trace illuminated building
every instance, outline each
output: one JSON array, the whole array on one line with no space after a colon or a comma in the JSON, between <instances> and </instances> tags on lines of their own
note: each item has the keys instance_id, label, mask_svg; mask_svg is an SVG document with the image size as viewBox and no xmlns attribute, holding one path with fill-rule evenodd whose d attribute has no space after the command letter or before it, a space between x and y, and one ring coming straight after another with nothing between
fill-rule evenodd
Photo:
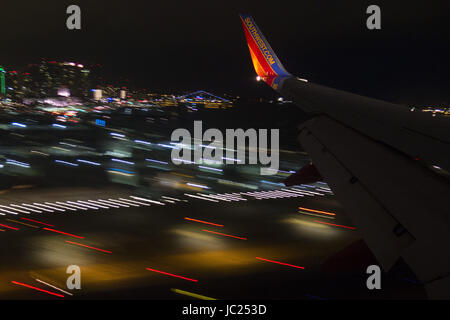
<instances>
[{"instance_id":1,"label":"illuminated building","mask_svg":"<svg viewBox=\"0 0 450 320\"><path fill-rule=\"evenodd\" d=\"M102 99L102 90L100 89L92 89L93 95L93 99L97 101Z\"/></svg>"},{"instance_id":2,"label":"illuminated building","mask_svg":"<svg viewBox=\"0 0 450 320\"><path fill-rule=\"evenodd\" d=\"M29 65L27 70L31 77L31 87L30 89L33 96L37 97L56 96L58 92L62 90L65 92L66 88L70 92L72 96L82 97L86 97L89 95L90 83L90 70L84 67L84 65L76 62L62 62L42 60L40 64Z\"/></svg>"},{"instance_id":3,"label":"illuminated building","mask_svg":"<svg viewBox=\"0 0 450 320\"><path fill-rule=\"evenodd\" d=\"M202 90L200 90L195 92L187 94L178 98L179 104L192 108L196 108L201 107L207 109L226 109L232 107L232 101L212 94Z\"/></svg>"}]
</instances>

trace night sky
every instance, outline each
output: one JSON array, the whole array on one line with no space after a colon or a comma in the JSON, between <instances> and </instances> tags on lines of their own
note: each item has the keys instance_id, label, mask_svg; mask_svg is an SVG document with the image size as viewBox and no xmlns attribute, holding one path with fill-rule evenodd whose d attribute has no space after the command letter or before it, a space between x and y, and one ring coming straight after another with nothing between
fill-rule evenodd
<instances>
[{"instance_id":1,"label":"night sky","mask_svg":"<svg viewBox=\"0 0 450 320\"><path fill-rule=\"evenodd\" d=\"M104 65L105 74L117 83L121 77L128 78L132 86L171 92L200 89L243 96L271 96L273 91L262 83L256 82L238 13L244 12L252 15L285 66L291 73L324 85L408 105L450 104L450 18L450 0L408 1L404 0L376 1L355 0L235 1L141 1L130 0L50 1L16 1L2 1L1 10L0 66L19 69L29 63L38 63L41 57L58 60L100 63ZM66 27L66 7L71 4L80 5L82 12L82 31L69 31ZM366 7L371 4L379 4L382 14L382 30L371 31L366 28Z\"/></svg>"}]
</instances>

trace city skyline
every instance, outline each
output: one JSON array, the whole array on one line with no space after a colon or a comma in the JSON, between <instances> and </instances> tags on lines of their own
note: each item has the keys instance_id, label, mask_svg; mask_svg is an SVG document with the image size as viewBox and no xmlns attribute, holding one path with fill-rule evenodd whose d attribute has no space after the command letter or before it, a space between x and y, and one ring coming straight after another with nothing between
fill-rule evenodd
<instances>
[{"instance_id":1,"label":"city skyline","mask_svg":"<svg viewBox=\"0 0 450 320\"><path fill-rule=\"evenodd\" d=\"M73 61L71 60L90 61L104 65L105 77L116 80L129 79L129 87L184 90L203 89L209 91L228 92L233 95L272 96L265 86L254 86L254 73L248 65L248 55L237 24L238 13L247 11L260 18L260 23L270 30L270 36L275 39L274 46L283 58L291 63L287 67L313 82L401 104L448 104L450 83L447 79L449 49L445 40L447 35L444 16L448 3L439 0L432 5L382 1L378 3L383 7L383 29L372 33L364 27L366 2L354 1L344 4L334 4L326 2L308 3L281 3L276 13L271 12L269 2L254 6L250 3L213 4L205 1L175 4L171 2L144 4L131 1L127 5L125 15L121 3L116 1L93 5L82 1L78 2L82 10L82 30L70 31L65 26L67 4L63 2L46 6L35 3L22 4L18 1L2 5L4 16L0 23L3 30L14 30L14 36L8 31L2 41L7 44L0 52L0 64L14 68L46 57L50 60ZM27 8L19 21L14 14L20 5ZM436 34L435 29L444 30ZM379 78L385 79L381 84Z\"/></svg>"}]
</instances>

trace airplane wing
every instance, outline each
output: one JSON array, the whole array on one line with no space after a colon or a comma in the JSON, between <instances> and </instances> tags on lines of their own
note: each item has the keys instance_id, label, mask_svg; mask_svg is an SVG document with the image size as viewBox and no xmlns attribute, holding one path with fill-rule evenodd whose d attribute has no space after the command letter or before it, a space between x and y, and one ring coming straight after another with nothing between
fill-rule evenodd
<instances>
[{"instance_id":1,"label":"airplane wing","mask_svg":"<svg viewBox=\"0 0 450 320\"><path fill-rule=\"evenodd\" d=\"M412 112L406 107L321 86L290 74L283 66L251 16L240 15L253 64L259 79L264 81L281 95L292 101L304 111L310 114L311 118L300 125L299 141L310 156L320 175L329 185L383 268L388 271L400 258L404 260L424 285L430 298L450 298L450 119L442 117L433 117L422 112Z\"/></svg>"}]
</instances>

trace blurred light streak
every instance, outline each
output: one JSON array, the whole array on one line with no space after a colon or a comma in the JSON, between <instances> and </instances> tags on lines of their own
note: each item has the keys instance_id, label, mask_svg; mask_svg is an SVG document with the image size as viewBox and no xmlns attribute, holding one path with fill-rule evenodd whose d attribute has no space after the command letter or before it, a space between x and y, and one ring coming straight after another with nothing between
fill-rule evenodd
<instances>
[{"instance_id":1,"label":"blurred light streak","mask_svg":"<svg viewBox=\"0 0 450 320\"><path fill-rule=\"evenodd\" d=\"M16 165L17 166L26 168L30 168L30 165L26 163L18 161L11 159L6 159L6 164Z\"/></svg>"},{"instance_id":2,"label":"blurred light streak","mask_svg":"<svg viewBox=\"0 0 450 320\"><path fill-rule=\"evenodd\" d=\"M54 207L62 208L72 211L77 211L76 209L68 207L62 205L54 204L56 203L45 202L46 204L56 206Z\"/></svg>"},{"instance_id":3,"label":"blurred light streak","mask_svg":"<svg viewBox=\"0 0 450 320\"><path fill-rule=\"evenodd\" d=\"M21 217L19 218L21 219L34 222L40 224L52 227L54 227L54 225L48 224L37 220Z\"/></svg>"},{"instance_id":4,"label":"blurred light streak","mask_svg":"<svg viewBox=\"0 0 450 320\"><path fill-rule=\"evenodd\" d=\"M229 237L243 240L247 240L247 238L241 237L236 236L222 233L217 232L203 229L202 231L211 233L220 235Z\"/></svg>"},{"instance_id":5,"label":"blurred light streak","mask_svg":"<svg viewBox=\"0 0 450 320\"><path fill-rule=\"evenodd\" d=\"M78 206L65 203L61 202L56 202L56 203L66 206L71 207L82 210L86 211L87 209L83 207Z\"/></svg>"},{"instance_id":6,"label":"blurred light streak","mask_svg":"<svg viewBox=\"0 0 450 320\"><path fill-rule=\"evenodd\" d=\"M64 291L64 290L50 284L39 279L35 279L36 281L48 286L54 289L64 293L68 295L73 296L73 294L66 291Z\"/></svg>"},{"instance_id":7,"label":"blurred light streak","mask_svg":"<svg viewBox=\"0 0 450 320\"><path fill-rule=\"evenodd\" d=\"M114 137L119 137L123 138L126 136L124 134L114 133L116 132L111 132L110 135Z\"/></svg>"},{"instance_id":8,"label":"blurred light streak","mask_svg":"<svg viewBox=\"0 0 450 320\"><path fill-rule=\"evenodd\" d=\"M62 212L66 212L65 211L64 209L61 209L47 205L42 204L38 203L33 203L33 205L35 205L39 207L40 206L46 208L47 208L58 211Z\"/></svg>"},{"instance_id":9,"label":"blurred light streak","mask_svg":"<svg viewBox=\"0 0 450 320\"><path fill-rule=\"evenodd\" d=\"M6 221L8 221L21 224L27 226L34 228L38 228L40 227L36 226L22 222L15 220L10 219L6 219Z\"/></svg>"},{"instance_id":10,"label":"blurred light streak","mask_svg":"<svg viewBox=\"0 0 450 320\"><path fill-rule=\"evenodd\" d=\"M188 160L187 160L176 158L171 159L174 161L180 161L181 163L194 164L195 162Z\"/></svg>"},{"instance_id":11,"label":"blurred light streak","mask_svg":"<svg viewBox=\"0 0 450 320\"><path fill-rule=\"evenodd\" d=\"M212 202L220 202L217 200L211 199L198 196L185 193L184 195L191 197L196 198L203 200L209 201Z\"/></svg>"},{"instance_id":12,"label":"blurred light streak","mask_svg":"<svg viewBox=\"0 0 450 320\"><path fill-rule=\"evenodd\" d=\"M210 167L203 166L199 166L199 168L212 171L223 172L223 169L214 168Z\"/></svg>"},{"instance_id":13,"label":"blurred light streak","mask_svg":"<svg viewBox=\"0 0 450 320\"><path fill-rule=\"evenodd\" d=\"M18 213L16 212L11 211L3 209L0 209L0 211L5 212L11 214L18 215ZM2 213L1 213L1 215L6 215Z\"/></svg>"},{"instance_id":14,"label":"blurred light streak","mask_svg":"<svg viewBox=\"0 0 450 320\"><path fill-rule=\"evenodd\" d=\"M135 196L130 196L131 198L140 200L145 201L152 203L158 204L161 205L165 205L164 203L157 201L144 198Z\"/></svg>"},{"instance_id":15,"label":"blurred light streak","mask_svg":"<svg viewBox=\"0 0 450 320\"><path fill-rule=\"evenodd\" d=\"M40 155L49 156L49 154L38 151L32 150L29 152L33 153L40 154Z\"/></svg>"},{"instance_id":16,"label":"blurred light streak","mask_svg":"<svg viewBox=\"0 0 450 320\"><path fill-rule=\"evenodd\" d=\"M185 217L184 219L186 220L202 223L206 224L220 227L224 227L223 225L210 222L199 220L191 218Z\"/></svg>"},{"instance_id":17,"label":"blurred light streak","mask_svg":"<svg viewBox=\"0 0 450 320\"><path fill-rule=\"evenodd\" d=\"M13 204L10 204L11 207L15 207L28 210L32 212L41 213L43 212L39 210L36 210L32 209L17 205Z\"/></svg>"},{"instance_id":18,"label":"blurred light streak","mask_svg":"<svg viewBox=\"0 0 450 320\"><path fill-rule=\"evenodd\" d=\"M136 204L130 203L115 199L107 199L110 201L114 203L118 202L124 204L129 205L135 207L140 207L140 206Z\"/></svg>"},{"instance_id":19,"label":"blurred light streak","mask_svg":"<svg viewBox=\"0 0 450 320\"><path fill-rule=\"evenodd\" d=\"M256 257L256 259L260 260L274 263L278 264L292 267L302 269L306 269L303 267L294 265L281 262L272 260L264 259L265 258Z\"/></svg>"},{"instance_id":20,"label":"blurred light streak","mask_svg":"<svg viewBox=\"0 0 450 320\"><path fill-rule=\"evenodd\" d=\"M121 175L130 177L131 175L132 177L135 173L135 172L123 170L122 169L110 168L108 171L108 172Z\"/></svg>"},{"instance_id":21,"label":"blurred light streak","mask_svg":"<svg viewBox=\"0 0 450 320\"><path fill-rule=\"evenodd\" d=\"M77 203L79 203L83 205L96 207L99 208L105 209L109 209L109 207L103 204L104 205L100 204L93 204L89 202L78 200Z\"/></svg>"},{"instance_id":22,"label":"blurred light streak","mask_svg":"<svg viewBox=\"0 0 450 320\"><path fill-rule=\"evenodd\" d=\"M30 288L35 290L39 291L52 295L64 298L64 296L60 294L59 294L49 291L35 287L22 283L16 281L12 281L13 284L15 284Z\"/></svg>"},{"instance_id":23,"label":"blurred light streak","mask_svg":"<svg viewBox=\"0 0 450 320\"><path fill-rule=\"evenodd\" d=\"M101 199L97 199L98 202L99 200L99 202L108 204L112 206L117 205L119 207L129 207L129 205L122 204L116 203L109 201L108 201Z\"/></svg>"},{"instance_id":24,"label":"blurred light streak","mask_svg":"<svg viewBox=\"0 0 450 320\"><path fill-rule=\"evenodd\" d=\"M122 163L130 165L134 165L135 163L133 162L122 160L114 158L111 158L111 161Z\"/></svg>"},{"instance_id":25,"label":"blurred light streak","mask_svg":"<svg viewBox=\"0 0 450 320\"><path fill-rule=\"evenodd\" d=\"M15 230L19 230L19 228L12 227L7 225L1 224L0 225L0 226L10 229Z\"/></svg>"},{"instance_id":26,"label":"blurred light streak","mask_svg":"<svg viewBox=\"0 0 450 320\"><path fill-rule=\"evenodd\" d=\"M48 212L55 212L52 210L50 210L36 206L31 205L23 203L20 205L27 207L35 208Z\"/></svg>"},{"instance_id":27,"label":"blurred light streak","mask_svg":"<svg viewBox=\"0 0 450 320\"><path fill-rule=\"evenodd\" d=\"M71 204L75 204L80 206L83 207L91 209L98 210L99 208L95 206L85 204L81 203L77 200L76 202L68 201L67 202Z\"/></svg>"},{"instance_id":28,"label":"blurred light streak","mask_svg":"<svg viewBox=\"0 0 450 320\"><path fill-rule=\"evenodd\" d=\"M210 188L204 185L195 184L193 183L186 183L186 185L199 188L204 189L210 189Z\"/></svg>"},{"instance_id":29,"label":"blurred light streak","mask_svg":"<svg viewBox=\"0 0 450 320\"><path fill-rule=\"evenodd\" d=\"M11 125L20 127L25 128L27 127L27 125L16 122L12 122Z\"/></svg>"},{"instance_id":30,"label":"blurred light streak","mask_svg":"<svg viewBox=\"0 0 450 320\"><path fill-rule=\"evenodd\" d=\"M139 140L134 140L135 143L143 144L147 145L151 145L152 143L147 141Z\"/></svg>"},{"instance_id":31,"label":"blurred light streak","mask_svg":"<svg viewBox=\"0 0 450 320\"><path fill-rule=\"evenodd\" d=\"M183 290L171 288L173 289L170 290L176 293L184 295L195 298L202 300L218 300L214 298L213 298L198 294L189 292Z\"/></svg>"},{"instance_id":32,"label":"blurred light streak","mask_svg":"<svg viewBox=\"0 0 450 320\"><path fill-rule=\"evenodd\" d=\"M18 209L12 208L6 206L0 205L1 208L5 208L9 210L13 210L14 215L15 214L18 214L14 212L15 211L28 214L31 212L22 210Z\"/></svg>"},{"instance_id":33,"label":"blurred light streak","mask_svg":"<svg viewBox=\"0 0 450 320\"><path fill-rule=\"evenodd\" d=\"M105 204L102 202L91 200L87 200L88 203L91 203L95 205L95 204L100 205ZM119 208L121 207L116 205L110 204L108 203L109 206L113 208Z\"/></svg>"},{"instance_id":34,"label":"blurred light streak","mask_svg":"<svg viewBox=\"0 0 450 320\"><path fill-rule=\"evenodd\" d=\"M177 201L183 201L179 199L166 196L161 196L161 198L172 200Z\"/></svg>"},{"instance_id":35,"label":"blurred light streak","mask_svg":"<svg viewBox=\"0 0 450 320\"><path fill-rule=\"evenodd\" d=\"M326 216L318 214L316 214L308 212L303 211L299 211L299 213L306 215L307 215L323 218L331 219L335 219L335 217L331 216Z\"/></svg>"},{"instance_id":36,"label":"blurred light streak","mask_svg":"<svg viewBox=\"0 0 450 320\"><path fill-rule=\"evenodd\" d=\"M149 268L146 268L146 270L147 270L163 274L168 275L170 276L179 278L194 282L198 282L198 280L185 277L169 273L153 269Z\"/></svg>"},{"instance_id":37,"label":"blurred light streak","mask_svg":"<svg viewBox=\"0 0 450 320\"><path fill-rule=\"evenodd\" d=\"M53 229L47 228L43 228L44 230L51 231L57 233L59 233L65 235L71 236L77 238L84 239L84 237L75 235L68 233Z\"/></svg>"},{"instance_id":38,"label":"blurred light streak","mask_svg":"<svg viewBox=\"0 0 450 320\"><path fill-rule=\"evenodd\" d=\"M328 225L333 226L345 228L355 230L357 229L354 227L347 226L334 224L320 221L316 220L314 220L314 222Z\"/></svg>"},{"instance_id":39,"label":"blurred light streak","mask_svg":"<svg viewBox=\"0 0 450 320\"><path fill-rule=\"evenodd\" d=\"M78 164L65 161L59 160L53 160L57 163L65 164L71 166L78 167Z\"/></svg>"},{"instance_id":40,"label":"blurred light streak","mask_svg":"<svg viewBox=\"0 0 450 320\"><path fill-rule=\"evenodd\" d=\"M107 253L112 253L112 252L107 250L101 249L94 247L79 243L66 240L67 243L73 244L85 247L99 251Z\"/></svg>"},{"instance_id":41,"label":"blurred light streak","mask_svg":"<svg viewBox=\"0 0 450 320\"><path fill-rule=\"evenodd\" d=\"M158 147L159 146L166 148L174 149L178 150L181 148L177 147L174 146L170 145L169 145L158 143Z\"/></svg>"},{"instance_id":42,"label":"blurred light streak","mask_svg":"<svg viewBox=\"0 0 450 320\"><path fill-rule=\"evenodd\" d=\"M220 196L208 194L197 193L197 194L202 196L205 197L214 199L221 200L228 202L229 202L233 201L226 198Z\"/></svg>"},{"instance_id":43,"label":"blurred light streak","mask_svg":"<svg viewBox=\"0 0 450 320\"><path fill-rule=\"evenodd\" d=\"M302 207L298 207L298 209L312 212L316 213L327 214L325 215L335 216L336 214L332 212L321 211L319 210L311 209Z\"/></svg>"},{"instance_id":44,"label":"blurred light streak","mask_svg":"<svg viewBox=\"0 0 450 320\"><path fill-rule=\"evenodd\" d=\"M277 183L265 180L260 180L260 182L273 185L282 186L286 186L282 183Z\"/></svg>"},{"instance_id":45,"label":"blurred light streak","mask_svg":"<svg viewBox=\"0 0 450 320\"><path fill-rule=\"evenodd\" d=\"M146 158L145 160L147 161L156 163L161 164L168 165L168 162L157 160Z\"/></svg>"},{"instance_id":46,"label":"blurred light streak","mask_svg":"<svg viewBox=\"0 0 450 320\"><path fill-rule=\"evenodd\" d=\"M89 161L81 159L77 159L76 161L83 163L89 164L97 166L101 166L101 164L96 162Z\"/></svg>"},{"instance_id":47,"label":"blurred light streak","mask_svg":"<svg viewBox=\"0 0 450 320\"><path fill-rule=\"evenodd\" d=\"M121 200L125 202L126 203L132 203L141 205L146 206L151 206L147 203L145 203L133 200L123 198L119 198L119 200Z\"/></svg>"}]
</instances>

